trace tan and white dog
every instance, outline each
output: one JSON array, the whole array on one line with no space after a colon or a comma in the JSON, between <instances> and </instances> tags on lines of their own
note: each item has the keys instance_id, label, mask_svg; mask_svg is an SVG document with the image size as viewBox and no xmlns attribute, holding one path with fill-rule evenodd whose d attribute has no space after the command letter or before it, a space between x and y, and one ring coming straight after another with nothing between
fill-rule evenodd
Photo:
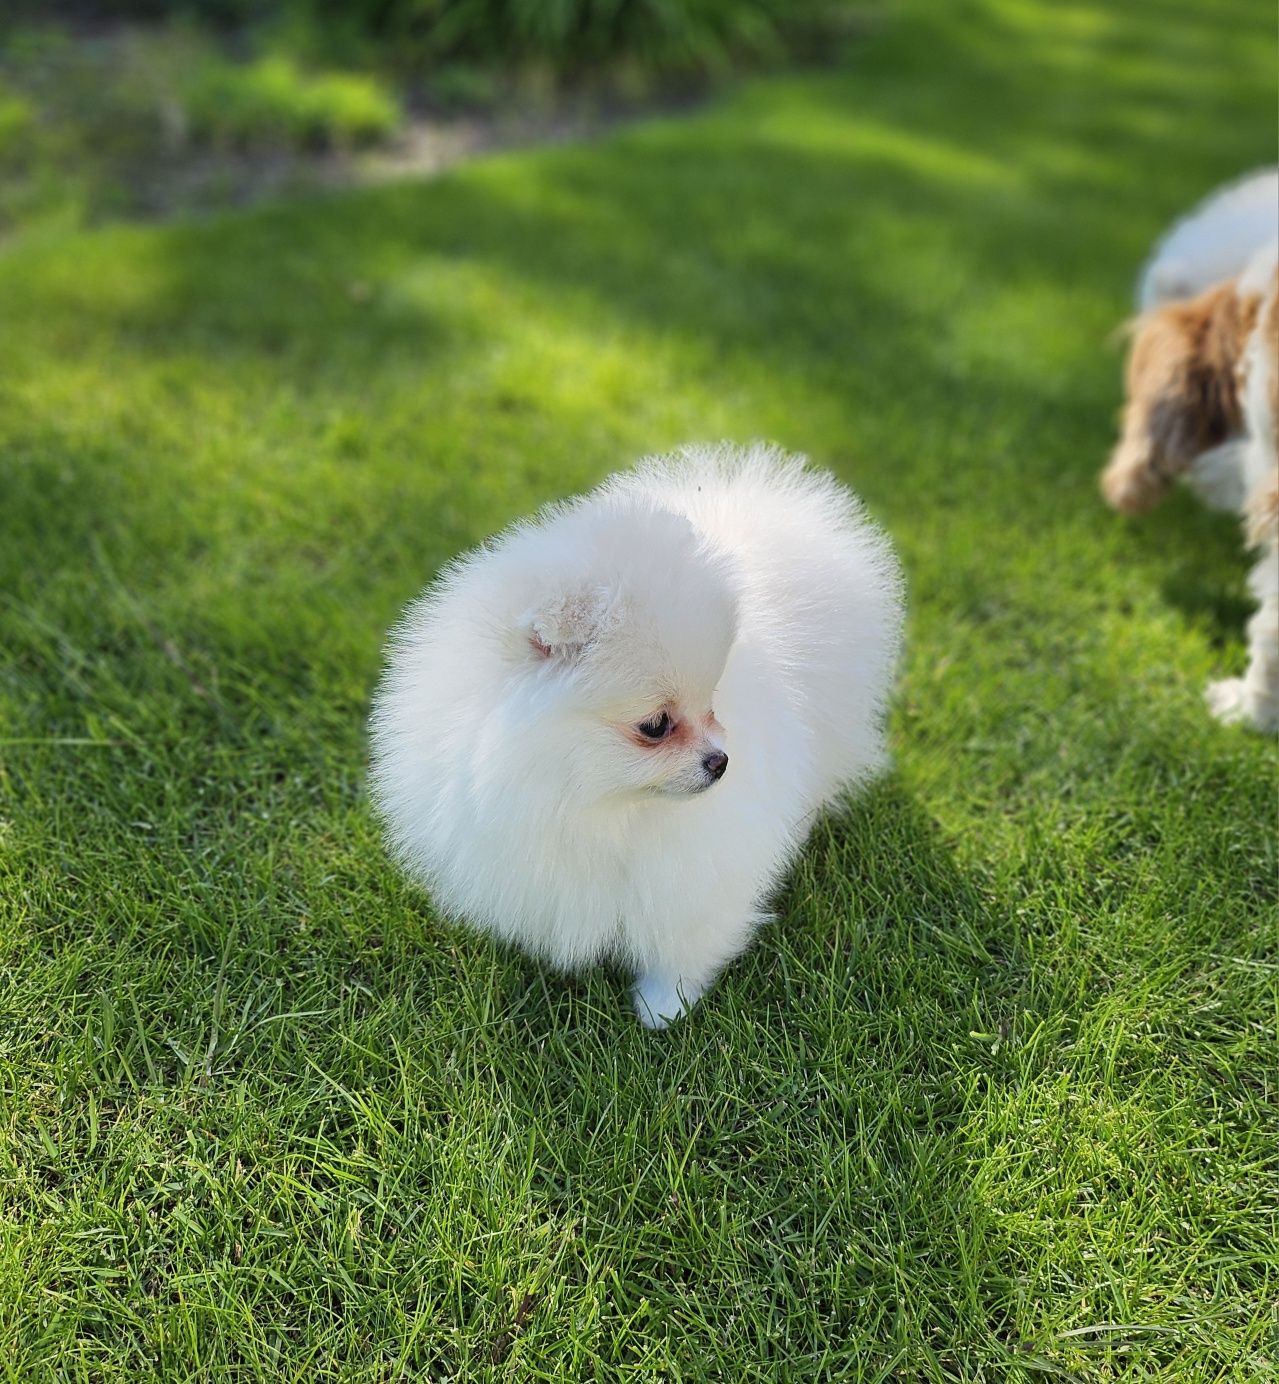
<instances>
[{"instance_id":1,"label":"tan and white dog","mask_svg":"<svg viewBox=\"0 0 1279 1384\"><path fill-rule=\"evenodd\" d=\"M1248 623L1249 663L1243 676L1209 684L1208 705L1219 719L1271 730L1279 728L1279 172L1261 172L1212 196L1166 235L1142 275L1138 298L1143 311L1133 324L1121 437L1101 478L1103 496L1115 509L1132 514L1152 507L1183 477L1210 506L1240 513L1247 545L1259 555L1248 582L1259 606Z\"/></svg>"}]
</instances>

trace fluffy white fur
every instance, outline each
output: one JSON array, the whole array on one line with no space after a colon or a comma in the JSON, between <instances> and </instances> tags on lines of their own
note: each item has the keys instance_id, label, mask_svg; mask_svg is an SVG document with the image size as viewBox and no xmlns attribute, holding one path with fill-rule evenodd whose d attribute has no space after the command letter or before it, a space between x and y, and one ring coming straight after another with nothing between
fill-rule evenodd
<instances>
[{"instance_id":1,"label":"fluffy white fur","mask_svg":"<svg viewBox=\"0 0 1279 1384\"><path fill-rule=\"evenodd\" d=\"M1279 168L1261 169L1213 192L1179 220L1161 238L1138 278L1137 307L1144 312L1195 295L1244 271L1258 249L1275 238L1279 204Z\"/></svg>"},{"instance_id":2,"label":"fluffy white fur","mask_svg":"<svg viewBox=\"0 0 1279 1384\"><path fill-rule=\"evenodd\" d=\"M902 581L890 544L833 478L759 444L691 447L618 475L583 497L548 509L456 561L406 613L395 632L372 716L373 790L394 854L448 913L567 970L615 959L636 973L635 1004L641 1021L656 1028L690 1009L724 966L748 945L777 883L825 804L872 776L884 761L883 720L902 631Z\"/></svg>"}]
</instances>

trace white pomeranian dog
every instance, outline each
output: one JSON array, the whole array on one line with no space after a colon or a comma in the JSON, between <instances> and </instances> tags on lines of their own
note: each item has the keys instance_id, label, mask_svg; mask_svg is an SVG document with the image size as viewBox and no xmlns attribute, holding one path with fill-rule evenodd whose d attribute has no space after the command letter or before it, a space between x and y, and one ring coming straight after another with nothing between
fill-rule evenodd
<instances>
[{"instance_id":1,"label":"white pomeranian dog","mask_svg":"<svg viewBox=\"0 0 1279 1384\"><path fill-rule=\"evenodd\" d=\"M834 478L764 445L740 447L693 446L609 479L597 489L515 526L450 565L396 627L372 716L372 790L396 857L448 913L567 970L610 959L633 969L638 1017L655 1029L688 1011L764 920L767 900L824 805L873 776L885 761L883 721L903 628L903 583L890 543Z\"/></svg>"}]
</instances>

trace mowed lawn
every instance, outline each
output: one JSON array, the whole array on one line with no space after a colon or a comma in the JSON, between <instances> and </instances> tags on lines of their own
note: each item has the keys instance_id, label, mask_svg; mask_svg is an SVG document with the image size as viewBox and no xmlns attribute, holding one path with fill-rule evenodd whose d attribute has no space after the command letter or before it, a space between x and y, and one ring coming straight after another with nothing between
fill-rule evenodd
<instances>
[{"instance_id":1,"label":"mowed lawn","mask_svg":"<svg viewBox=\"0 0 1279 1384\"><path fill-rule=\"evenodd\" d=\"M1218 182L1275 156L1273 8L1254 0L938 4L876 9L852 60L841 68L748 83L692 117L653 120L587 146L504 155L433 181L335 195L192 224L114 228L13 241L0 254L0 1378L18 1380L1261 1380L1275 1377L1277 1265L1276 744L1207 718L1202 685L1244 666L1245 564L1234 525L1181 495L1141 523L1112 516L1095 492L1119 403L1119 323L1142 255L1167 220ZM559 976L443 922L386 861L365 792L365 718L386 627L444 560L520 514L682 439L761 436L805 452L856 487L898 542L910 581L910 641L891 727L897 767L873 793L817 830L766 931L689 1021L656 1036L637 1027L621 975Z\"/></svg>"}]
</instances>

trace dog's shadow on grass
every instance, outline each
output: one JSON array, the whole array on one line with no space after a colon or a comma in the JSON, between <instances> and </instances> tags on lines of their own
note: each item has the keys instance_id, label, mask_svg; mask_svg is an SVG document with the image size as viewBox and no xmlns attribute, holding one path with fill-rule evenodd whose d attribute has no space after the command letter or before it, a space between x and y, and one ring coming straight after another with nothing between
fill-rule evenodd
<instances>
[{"instance_id":1,"label":"dog's shadow on grass","mask_svg":"<svg viewBox=\"0 0 1279 1384\"><path fill-rule=\"evenodd\" d=\"M546 1065L566 1062L566 1074L578 1068L583 1048L594 1048L629 1070L639 1085L671 1093L701 1085L697 1072L714 1088L743 1077L759 1097L767 1096L766 1070L789 1089L811 1072L811 1062L855 1065L862 1087L884 1088L920 1080L944 1085L956 1044L967 1048L970 1033L1006 1030L1024 1005L1029 965L1008 912L958 863L939 826L898 779L891 777L819 822L785 885L773 899L774 917L689 1016L658 1035L642 1031L632 1015L626 974L602 969L581 978L557 976L517 957L497 982L524 1039Z\"/></svg>"},{"instance_id":2,"label":"dog's shadow on grass","mask_svg":"<svg viewBox=\"0 0 1279 1384\"><path fill-rule=\"evenodd\" d=\"M923 996L918 980L924 975L939 1012L956 1013L975 991L1011 995L1020 971L1006 924L996 905L958 861L939 824L897 777L890 777L820 821L778 902L779 920L763 934L745 969L756 971L766 989L782 981L779 1003L803 1011L817 1004L835 1005L842 1014L882 1012L885 1002L904 1005Z\"/></svg>"},{"instance_id":3,"label":"dog's shadow on grass","mask_svg":"<svg viewBox=\"0 0 1279 1384\"><path fill-rule=\"evenodd\" d=\"M579 979L561 979L520 958L500 970L483 1008L498 1021L467 1029L461 1066L492 1086L507 1140L530 1149L528 1201L549 1219L611 1226L645 1267L645 1292L678 1297L695 1268L682 1256L688 1226L736 1246L759 1238L746 1222L764 1206L786 1235L753 1251L786 1277L800 1271L802 1245L868 1244L889 1233L913 1254L929 1254L935 1225L960 1223L969 1215L967 1183L952 1173L968 1152L966 1127L974 1091L1015 1081L1019 1039L1039 1024L1026 1000L1030 965L1010 915L957 859L941 828L899 780L891 778L818 824L788 883L774 901L776 916L689 1016L659 1034L642 1030L631 1014L624 977L601 970ZM820 1310L844 1311L833 1299Z\"/></svg>"},{"instance_id":4,"label":"dog's shadow on grass","mask_svg":"<svg viewBox=\"0 0 1279 1384\"><path fill-rule=\"evenodd\" d=\"M1218 649L1241 638L1243 627L1254 606L1247 592L1246 575L1251 564L1242 543L1240 520L1234 515L1208 510L1187 490L1179 487L1155 512L1128 521L1126 557L1149 574L1165 602L1180 613L1189 626L1201 632L1213 647Z\"/></svg>"}]
</instances>

